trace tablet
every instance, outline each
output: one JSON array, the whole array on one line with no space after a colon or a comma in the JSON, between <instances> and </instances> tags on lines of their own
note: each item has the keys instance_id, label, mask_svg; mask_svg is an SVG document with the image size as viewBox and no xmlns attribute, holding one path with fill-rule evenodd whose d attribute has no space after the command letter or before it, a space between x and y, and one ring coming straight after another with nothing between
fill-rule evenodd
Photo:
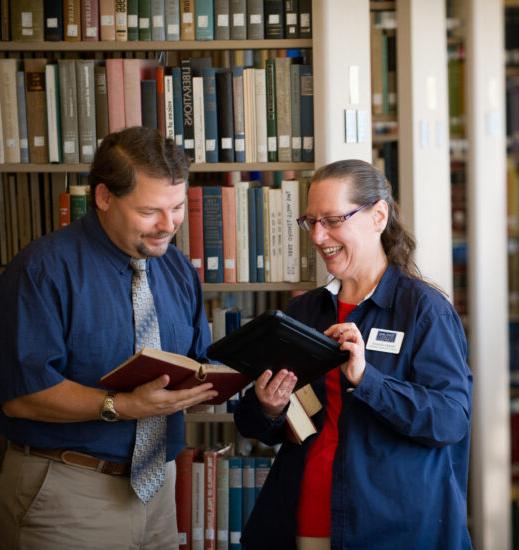
<instances>
[{"instance_id":1,"label":"tablet","mask_svg":"<svg viewBox=\"0 0 519 550\"><path fill-rule=\"evenodd\" d=\"M251 321L209 346L208 355L210 359L217 360L255 379L267 369L271 369L275 373L284 368L294 372L298 378L296 389L306 385L347 360L350 352L340 350L339 344L333 339L277 310L270 310L261 314Z\"/></svg>"}]
</instances>

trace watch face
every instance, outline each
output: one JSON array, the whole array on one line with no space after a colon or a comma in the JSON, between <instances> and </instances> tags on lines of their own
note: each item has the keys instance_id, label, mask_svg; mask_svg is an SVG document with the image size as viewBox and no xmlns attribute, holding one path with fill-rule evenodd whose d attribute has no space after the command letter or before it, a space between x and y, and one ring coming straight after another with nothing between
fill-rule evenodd
<instances>
[{"instance_id":1,"label":"watch face","mask_svg":"<svg viewBox=\"0 0 519 550\"><path fill-rule=\"evenodd\" d=\"M109 421L115 421L117 420L117 416L115 412L107 409L106 409L102 411L101 415L104 420Z\"/></svg>"}]
</instances>

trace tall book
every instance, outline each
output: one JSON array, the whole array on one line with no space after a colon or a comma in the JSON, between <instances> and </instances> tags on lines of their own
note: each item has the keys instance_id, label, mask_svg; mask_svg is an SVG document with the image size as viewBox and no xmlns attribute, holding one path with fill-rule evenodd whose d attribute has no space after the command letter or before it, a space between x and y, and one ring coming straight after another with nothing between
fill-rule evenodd
<instances>
[{"instance_id":1,"label":"tall book","mask_svg":"<svg viewBox=\"0 0 519 550\"><path fill-rule=\"evenodd\" d=\"M245 139L245 161L253 163L257 161L256 132L256 106L255 83L255 68L245 68L243 74L244 117Z\"/></svg>"},{"instance_id":2,"label":"tall book","mask_svg":"<svg viewBox=\"0 0 519 550\"><path fill-rule=\"evenodd\" d=\"M203 231L204 253L205 262L204 266L204 280L208 283L220 283L224 282L223 256L223 230L222 207L222 188L218 186L207 186L202 188L203 200Z\"/></svg>"},{"instance_id":3,"label":"tall book","mask_svg":"<svg viewBox=\"0 0 519 550\"><path fill-rule=\"evenodd\" d=\"M282 190L278 188L270 188L268 192L269 194L269 209L270 255L271 282L279 282L283 281L283 229Z\"/></svg>"},{"instance_id":4,"label":"tall book","mask_svg":"<svg viewBox=\"0 0 519 550\"><path fill-rule=\"evenodd\" d=\"M193 266L197 271L200 281L204 283L204 244L203 240L204 236L203 221L203 191L202 187L189 187L187 192L188 202L189 245L190 259Z\"/></svg>"},{"instance_id":5,"label":"tall book","mask_svg":"<svg viewBox=\"0 0 519 550\"><path fill-rule=\"evenodd\" d=\"M181 66L182 100L183 107L184 151L192 160L194 158L195 148L194 138L193 95L192 70L190 59L181 59Z\"/></svg>"},{"instance_id":6,"label":"tall book","mask_svg":"<svg viewBox=\"0 0 519 550\"><path fill-rule=\"evenodd\" d=\"M265 39L282 39L285 37L284 28L284 0L264 0L265 33Z\"/></svg>"},{"instance_id":7,"label":"tall book","mask_svg":"<svg viewBox=\"0 0 519 550\"><path fill-rule=\"evenodd\" d=\"M255 112L256 132L256 162L267 162L268 158L267 149L267 118L266 95L266 76L265 69L254 69Z\"/></svg>"},{"instance_id":8,"label":"tall book","mask_svg":"<svg viewBox=\"0 0 519 550\"><path fill-rule=\"evenodd\" d=\"M65 41L69 41L76 42L81 40L81 0L63 0L64 32L64 37Z\"/></svg>"},{"instance_id":9,"label":"tall book","mask_svg":"<svg viewBox=\"0 0 519 550\"><path fill-rule=\"evenodd\" d=\"M115 0L99 0L99 9L100 31L100 39L103 41L115 41Z\"/></svg>"},{"instance_id":10,"label":"tall book","mask_svg":"<svg viewBox=\"0 0 519 550\"><path fill-rule=\"evenodd\" d=\"M300 77L301 69L301 65L297 64L290 65L291 75L290 81L291 87L291 138L292 160L294 162L300 162L302 158L301 118L301 82Z\"/></svg>"},{"instance_id":11,"label":"tall book","mask_svg":"<svg viewBox=\"0 0 519 550\"><path fill-rule=\"evenodd\" d=\"M165 127L165 136L166 138L174 140L175 136L174 123L174 112L173 89L173 80L171 74L164 74L164 105Z\"/></svg>"},{"instance_id":12,"label":"tall book","mask_svg":"<svg viewBox=\"0 0 519 550\"><path fill-rule=\"evenodd\" d=\"M196 455L196 450L191 447L185 447L177 456L175 460L177 472L175 493L177 514L177 524L179 539L179 550L191 550L192 492L192 467L194 459Z\"/></svg>"},{"instance_id":13,"label":"tall book","mask_svg":"<svg viewBox=\"0 0 519 550\"><path fill-rule=\"evenodd\" d=\"M300 65L300 72L301 113L302 154L300 159L304 162L314 162L314 126L313 93L313 77L311 65Z\"/></svg>"},{"instance_id":14,"label":"tall book","mask_svg":"<svg viewBox=\"0 0 519 550\"><path fill-rule=\"evenodd\" d=\"M219 459L219 452L215 449L208 449L203 453L204 463L204 472L205 476L204 485L205 506L204 523L204 550L216 550L217 509L217 466Z\"/></svg>"},{"instance_id":15,"label":"tall book","mask_svg":"<svg viewBox=\"0 0 519 550\"><path fill-rule=\"evenodd\" d=\"M215 0L214 5L215 29L215 40L229 40L230 38L229 4L229 0Z\"/></svg>"},{"instance_id":16,"label":"tall book","mask_svg":"<svg viewBox=\"0 0 519 550\"><path fill-rule=\"evenodd\" d=\"M291 119L291 95L290 72L291 58L283 57L285 58L277 57L275 61L276 93L277 128L278 140L278 160L281 162L289 162L292 160L291 139L292 126Z\"/></svg>"},{"instance_id":17,"label":"tall book","mask_svg":"<svg viewBox=\"0 0 519 550\"><path fill-rule=\"evenodd\" d=\"M0 60L0 105L3 130L4 150L4 158L6 163L20 163L21 159L20 152L19 121L17 95L17 69L18 61L15 59L5 58Z\"/></svg>"},{"instance_id":18,"label":"tall book","mask_svg":"<svg viewBox=\"0 0 519 550\"><path fill-rule=\"evenodd\" d=\"M127 0L127 31L128 41L135 41L139 40L139 0Z\"/></svg>"},{"instance_id":19,"label":"tall book","mask_svg":"<svg viewBox=\"0 0 519 550\"><path fill-rule=\"evenodd\" d=\"M166 36L165 25L165 5L164 0L151 0L151 39L155 41L161 41L165 40Z\"/></svg>"},{"instance_id":20,"label":"tall book","mask_svg":"<svg viewBox=\"0 0 519 550\"><path fill-rule=\"evenodd\" d=\"M17 41L43 41L44 37L44 11L43 0L11 0L10 5L11 31L12 40Z\"/></svg>"},{"instance_id":21,"label":"tall book","mask_svg":"<svg viewBox=\"0 0 519 550\"><path fill-rule=\"evenodd\" d=\"M242 457L242 527L244 527L248 520L254 506L255 500L255 458L251 456Z\"/></svg>"},{"instance_id":22,"label":"tall book","mask_svg":"<svg viewBox=\"0 0 519 550\"><path fill-rule=\"evenodd\" d=\"M18 123L19 135L20 161L23 163L29 163L28 137L27 116L27 111L25 89L25 74L23 70L18 70L16 74L17 97L18 107Z\"/></svg>"},{"instance_id":23,"label":"tall book","mask_svg":"<svg viewBox=\"0 0 519 550\"><path fill-rule=\"evenodd\" d=\"M248 224L248 236L249 278L249 282L258 282L257 277L257 224L256 220L257 216L256 209L255 192L255 188L252 183L247 191Z\"/></svg>"},{"instance_id":24,"label":"tall book","mask_svg":"<svg viewBox=\"0 0 519 550\"><path fill-rule=\"evenodd\" d=\"M236 218L237 266L237 282L249 282L249 241L248 190L250 186L250 182L240 181L235 184L236 200Z\"/></svg>"},{"instance_id":25,"label":"tall book","mask_svg":"<svg viewBox=\"0 0 519 550\"><path fill-rule=\"evenodd\" d=\"M115 37L116 41L122 41L124 42L128 40L128 4L127 0L115 0Z\"/></svg>"},{"instance_id":26,"label":"tall book","mask_svg":"<svg viewBox=\"0 0 519 550\"><path fill-rule=\"evenodd\" d=\"M240 542L242 529L242 489L243 485L242 474L242 458L237 456L229 457L229 546L229 550L241 550L241 546Z\"/></svg>"},{"instance_id":27,"label":"tall book","mask_svg":"<svg viewBox=\"0 0 519 550\"><path fill-rule=\"evenodd\" d=\"M298 0L284 0L285 4L285 37L288 39L299 38L299 12Z\"/></svg>"},{"instance_id":28,"label":"tall book","mask_svg":"<svg viewBox=\"0 0 519 550\"><path fill-rule=\"evenodd\" d=\"M211 67L205 67L200 70L200 73L203 78L203 95L204 117L205 153L205 162L217 163L219 159L218 144L218 120L217 99L216 76L216 69Z\"/></svg>"},{"instance_id":29,"label":"tall book","mask_svg":"<svg viewBox=\"0 0 519 550\"><path fill-rule=\"evenodd\" d=\"M233 108L233 77L232 72L228 69L221 69L216 74L216 91L218 108L217 109L218 133L219 138L218 147L219 160L222 162L234 162L235 158L234 151L234 131Z\"/></svg>"},{"instance_id":30,"label":"tall book","mask_svg":"<svg viewBox=\"0 0 519 550\"><path fill-rule=\"evenodd\" d=\"M194 136L194 161L197 163L205 163L205 133L204 110L203 77L194 76L192 79L193 99L193 114Z\"/></svg>"},{"instance_id":31,"label":"tall book","mask_svg":"<svg viewBox=\"0 0 519 550\"><path fill-rule=\"evenodd\" d=\"M98 0L83 0L81 3L81 17L82 39L84 41L99 41L99 4Z\"/></svg>"},{"instance_id":32,"label":"tall book","mask_svg":"<svg viewBox=\"0 0 519 550\"><path fill-rule=\"evenodd\" d=\"M138 5L138 18L139 26L138 35L140 41L151 41L151 0L139 0Z\"/></svg>"},{"instance_id":33,"label":"tall book","mask_svg":"<svg viewBox=\"0 0 519 550\"><path fill-rule=\"evenodd\" d=\"M176 41L180 40L180 11L179 0L165 0L165 22L166 40Z\"/></svg>"},{"instance_id":34,"label":"tall book","mask_svg":"<svg viewBox=\"0 0 519 550\"><path fill-rule=\"evenodd\" d=\"M63 3L55 0L44 0L44 41L59 41L63 40L64 33L63 26Z\"/></svg>"},{"instance_id":35,"label":"tall book","mask_svg":"<svg viewBox=\"0 0 519 550\"><path fill-rule=\"evenodd\" d=\"M94 69L95 95L95 102L96 108L95 112L96 120L96 140L98 146L102 140L109 132L109 124L108 101L107 86L106 67L101 64L95 64Z\"/></svg>"},{"instance_id":36,"label":"tall book","mask_svg":"<svg viewBox=\"0 0 519 550\"><path fill-rule=\"evenodd\" d=\"M299 38L312 38L312 0L298 0L299 26Z\"/></svg>"},{"instance_id":37,"label":"tall book","mask_svg":"<svg viewBox=\"0 0 519 550\"><path fill-rule=\"evenodd\" d=\"M255 226L256 250L256 278L257 282L261 283L265 282L265 250L264 227L264 208L263 201L264 197L263 188L260 186L254 188L254 202L256 222Z\"/></svg>"},{"instance_id":38,"label":"tall book","mask_svg":"<svg viewBox=\"0 0 519 550\"><path fill-rule=\"evenodd\" d=\"M243 71L243 66L237 66L232 68L233 80L233 112L234 116L233 121L235 162L245 162L245 132L244 109Z\"/></svg>"},{"instance_id":39,"label":"tall book","mask_svg":"<svg viewBox=\"0 0 519 550\"><path fill-rule=\"evenodd\" d=\"M107 87L108 109L109 131L112 132L119 131L125 127L125 110L124 87L124 78L123 61L121 58L106 59L106 79Z\"/></svg>"},{"instance_id":40,"label":"tall book","mask_svg":"<svg viewBox=\"0 0 519 550\"><path fill-rule=\"evenodd\" d=\"M157 103L156 99L157 95L157 84L155 79L146 79L141 81L141 101L142 125L149 128L157 129Z\"/></svg>"},{"instance_id":41,"label":"tall book","mask_svg":"<svg viewBox=\"0 0 519 550\"><path fill-rule=\"evenodd\" d=\"M266 76L266 116L267 138L267 156L268 162L277 162L278 158L277 149L277 121L276 98L275 64L274 59L267 59L265 68Z\"/></svg>"},{"instance_id":42,"label":"tall book","mask_svg":"<svg viewBox=\"0 0 519 550\"><path fill-rule=\"evenodd\" d=\"M247 37L247 23L246 0L229 0L230 24L230 39L235 40L245 40Z\"/></svg>"},{"instance_id":43,"label":"tall book","mask_svg":"<svg viewBox=\"0 0 519 550\"><path fill-rule=\"evenodd\" d=\"M255 498L257 499L266 480L270 471L271 465L271 457L261 456L259 457L255 457Z\"/></svg>"},{"instance_id":44,"label":"tall book","mask_svg":"<svg viewBox=\"0 0 519 550\"><path fill-rule=\"evenodd\" d=\"M195 36L196 40L214 40L214 11L213 0L195 0Z\"/></svg>"},{"instance_id":45,"label":"tall book","mask_svg":"<svg viewBox=\"0 0 519 550\"><path fill-rule=\"evenodd\" d=\"M157 64L155 60L134 58L132 59L123 59L124 103L125 125L127 127L138 126L142 125L141 88L141 80L147 80L156 78L156 74Z\"/></svg>"},{"instance_id":46,"label":"tall book","mask_svg":"<svg viewBox=\"0 0 519 550\"><path fill-rule=\"evenodd\" d=\"M247 12L247 39L252 40L264 40L264 15L263 0L247 0L246 8Z\"/></svg>"},{"instance_id":47,"label":"tall book","mask_svg":"<svg viewBox=\"0 0 519 550\"><path fill-rule=\"evenodd\" d=\"M183 112L182 76L181 69L178 67L172 67L171 72L173 83L173 100L175 132L175 142L178 147L184 147L184 135Z\"/></svg>"},{"instance_id":48,"label":"tall book","mask_svg":"<svg viewBox=\"0 0 519 550\"><path fill-rule=\"evenodd\" d=\"M205 469L202 457L201 461L197 460L193 461L192 468L192 520L191 527L192 533L191 550L204 550L204 521L205 507L204 480Z\"/></svg>"},{"instance_id":49,"label":"tall book","mask_svg":"<svg viewBox=\"0 0 519 550\"><path fill-rule=\"evenodd\" d=\"M78 113L77 84L75 60L71 59L60 59L58 62L60 87L61 109L61 127L63 159L65 163L79 163L79 146Z\"/></svg>"},{"instance_id":50,"label":"tall book","mask_svg":"<svg viewBox=\"0 0 519 550\"><path fill-rule=\"evenodd\" d=\"M59 81L58 66L56 63L48 63L45 68L46 92L47 119L49 162L54 163L63 163L61 121L61 116L60 111L61 107Z\"/></svg>"},{"instance_id":51,"label":"tall book","mask_svg":"<svg viewBox=\"0 0 519 550\"><path fill-rule=\"evenodd\" d=\"M47 60L43 58L37 58L35 59L24 59L27 111L29 148L30 163L48 163L47 122L46 107L45 84L45 68Z\"/></svg>"},{"instance_id":52,"label":"tall book","mask_svg":"<svg viewBox=\"0 0 519 550\"><path fill-rule=\"evenodd\" d=\"M216 523L216 550L228 550L229 538L229 459L223 455L218 458L216 469L217 495L216 504L217 504Z\"/></svg>"},{"instance_id":53,"label":"tall book","mask_svg":"<svg viewBox=\"0 0 519 550\"><path fill-rule=\"evenodd\" d=\"M260 188L262 196L261 200L263 211L262 215L263 221L263 226L262 230L263 236L264 271L264 282L271 282L271 267L270 250L271 246L270 241L271 240L270 233L270 208L269 204L270 198L269 194L270 188L266 186L261 186Z\"/></svg>"},{"instance_id":54,"label":"tall book","mask_svg":"<svg viewBox=\"0 0 519 550\"><path fill-rule=\"evenodd\" d=\"M96 147L96 141L95 110L96 112L95 99L94 60L76 60L77 93L78 103L79 156L81 163L92 163Z\"/></svg>"},{"instance_id":55,"label":"tall book","mask_svg":"<svg viewBox=\"0 0 519 550\"><path fill-rule=\"evenodd\" d=\"M282 191L283 235L283 280L287 282L300 282L300 256L299 229L296 221L299 216L299 182L296 180L283 180L281 186Z\"/></svg>"},{"instance_id":56,"label":"tall book","mask_svg":"<svg viewBox=\"0 0 519 550\"><path fill-rule=\"evenodd\" d=\"M194 0L180 0L180 40L195 40L195 13Z\"/></svg>"},{"instance_id":57,"label":"tall book","mask_svg":"<svg viewBox=\"0 0 519 550\"><path fill-rule=\"evenodd\" d=\"M234 187L222 187L222 218L223 242L224 282L229 283L234 283L237 281L236 272L236 196Z\"/></svg>"},{"instance_id":58,"label":"tall book","mask_svg":"<svg viewBox=\"0 0 519 550\"><path fill-rule=\"evenodd\" d=\"M312 245L308 231L300 231L300 273L301 281L311 281L310 274L309 250ZM307 197L309 185L309 181L305 179L301 179L299 182L299 214L302 215L306 212L307 204Z\"/></svg>"},{"instance_id":59,"label":"tall book","mask_svg":"<svg viewBox=\"0 0 519 550\"><path fill-rule=\"evenodd\" d=\"M165 105L165 98L164 81L165 71L164 66L160 65L155 68L156 92L156 100L157 122L157 127L161 135L164 136L166 135L166 128Z\"/></svg>"}]
</instances>

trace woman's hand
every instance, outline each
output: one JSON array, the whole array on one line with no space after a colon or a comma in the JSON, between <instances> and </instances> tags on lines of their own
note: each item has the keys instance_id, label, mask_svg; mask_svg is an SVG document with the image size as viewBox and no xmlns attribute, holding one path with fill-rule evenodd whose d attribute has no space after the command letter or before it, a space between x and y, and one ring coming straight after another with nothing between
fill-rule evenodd
<instances>
[{"instance_id":1,"label":"woman's hand","mask_svg":"<svg viewBox=\"0 0 519 550\"><path fill-rule=\"evenodd\" d=\"M363 340L360 332L355 323L341 323L330 326L324 333L326 335L334 339L340 343L341 350L346 350L350 352L349 360L341 365L341 370L352 385L356 387L361 382L364 372L366 363L365 358L365 349Z\"/></svg>"},{"instance_id":2,"label":"woman's hand","mask_svg":"<svg viewBox=\"0 0 519 550\"><path fill-rule=\"evenodd\" d=\"M264 371L260 377L256 380L255 387L255 391L264 411L268 416L275 417L280 415L290 400L290 396L297 382L297 377L291 372L285 369L281 369L272 379L273 374L271 370Z\"/></svg>"}]
</instances>

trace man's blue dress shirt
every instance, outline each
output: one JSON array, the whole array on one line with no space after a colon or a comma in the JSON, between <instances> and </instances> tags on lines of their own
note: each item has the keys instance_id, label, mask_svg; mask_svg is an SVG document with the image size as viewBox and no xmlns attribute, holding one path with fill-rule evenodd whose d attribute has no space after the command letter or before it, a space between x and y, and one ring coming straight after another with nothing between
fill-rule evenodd
<instances>
[{"instance_id":1,"label":"man's blue dress shirt","mask_svg":"<svg viewBox=\"0 0 519 550\"><path fill-rule=\"evenodd\" d=\"M0 403L49 388L66 379L97 388L99 379L134 353L134 334L131 289L132 270L129 265L130 257L112 243L102 228L94 211L90 211L83 219L32 243L17 256L0 276ZM202 298L201 286L195 271L187 259L173 245L164 256L148 259L148 275L159 321L162 349L203 360L210 336ZM8 417L0 411L0 433L15 442L43 448L64 448L78 450L107 460L123 462L131 459L135 435L135 421L122 421L111 423L96 421L65 423L39 422ZM183 413L177 413L168 417L167 459L172 460L184 444Z\"/></svg>"}]
</instances>

